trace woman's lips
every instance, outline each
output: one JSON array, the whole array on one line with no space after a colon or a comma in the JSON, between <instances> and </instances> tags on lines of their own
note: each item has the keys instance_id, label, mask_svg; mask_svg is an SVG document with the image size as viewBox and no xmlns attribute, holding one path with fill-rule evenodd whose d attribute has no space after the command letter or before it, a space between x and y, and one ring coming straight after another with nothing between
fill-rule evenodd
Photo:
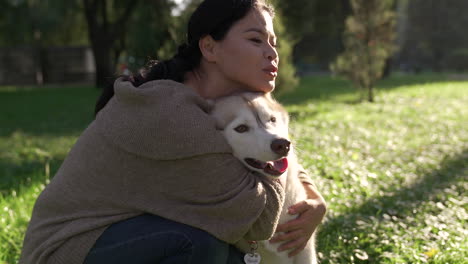
<instances>
[{"instance_id":1,"label":"woman's lips","mask_svg":"<svg viewBox=\"0 0 468 264\"><path fill-rule=\"evenodd\" d=\"M267 67L263 69L263 71L272 77L276 77L277 75L278 68L272 65L272 66Z\"/></svg>"},{"instance_id":2,"label":"woman's lips","mask_svg":"<svg viewBox=\"0 0 468 264\"><path fill-rule=\"evenodd\" d=\"M277 75L277 73L275 72L268 71L264 71L265 73L272 77L276 77Z\"/></svg>"}]
</instances>

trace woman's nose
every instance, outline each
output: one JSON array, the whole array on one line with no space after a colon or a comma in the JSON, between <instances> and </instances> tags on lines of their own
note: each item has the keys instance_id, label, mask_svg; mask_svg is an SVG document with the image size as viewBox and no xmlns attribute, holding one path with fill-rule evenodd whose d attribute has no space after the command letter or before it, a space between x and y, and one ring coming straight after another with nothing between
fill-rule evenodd
<instances>
[{"instance_id":1,"label":"woman's nose","mask_svg":"<svg viewBox=\"0 0 468 264\"><path fill-rule=\"evenodd\" d=\"M275 47L273 47L269 45L268 49L265 52L265 57L269 59L267 60L273 61L278 59L278 53Z\"/></svg>"}]
</instances>

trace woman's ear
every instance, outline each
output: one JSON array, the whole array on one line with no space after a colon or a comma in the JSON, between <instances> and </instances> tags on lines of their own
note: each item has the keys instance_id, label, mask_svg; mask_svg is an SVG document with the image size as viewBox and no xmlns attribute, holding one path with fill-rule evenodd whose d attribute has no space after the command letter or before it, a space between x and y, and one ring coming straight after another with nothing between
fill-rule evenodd
<instances>
[{"instance_id":1,"label":"woman's ear","mask_svg":"<svg viewBox=\"0 0 468 264\"><path fill-rule=\"evenodd\" d=\"M209 62L216 62L216 42L212 37L211 35L207 35L199 39L199 47L202 54L203 58Z\"/></svg>"}]
</instances>

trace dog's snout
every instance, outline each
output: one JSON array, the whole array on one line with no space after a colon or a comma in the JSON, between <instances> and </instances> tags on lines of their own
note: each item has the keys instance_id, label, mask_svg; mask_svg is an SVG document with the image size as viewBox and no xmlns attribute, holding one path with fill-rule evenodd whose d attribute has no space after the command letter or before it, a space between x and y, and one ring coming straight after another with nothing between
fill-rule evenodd
<instances>
[{"instance_id":1,"label":"dog's snout","mask_svg":"<svg viewBox=\"0 0 468 264\"><path fill-rule=\"evenodd\" d=\"M274 153L281 154L279 155L285 156L287 155L290 149L290 141L282 138L280 139L275 139L271 144L271 149L272 149Z\"/></svg>"}]
</instances>

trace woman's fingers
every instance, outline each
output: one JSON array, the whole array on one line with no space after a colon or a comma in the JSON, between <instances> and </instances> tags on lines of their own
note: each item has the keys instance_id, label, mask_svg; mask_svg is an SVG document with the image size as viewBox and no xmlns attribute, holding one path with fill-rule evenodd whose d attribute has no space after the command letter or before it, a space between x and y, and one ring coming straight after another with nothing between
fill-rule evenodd
<instances>
[{"instance_id":1,"label":"woman's fingers","mask_svg":"<svg viewBox=\"0 0 468 264\"><path fill-rule=\"evenodd\" d=\"M299 249L300 252L302 246L302 248L304 248L306 243L307 243L307 239L303 236L300 236L295 239L291 240L288 242L282 244L278 249L279 252L283 251L292 250L294 251Z\"/></svg>"},{"instance_id":2,"label":"woman's fingers","mask_svg":"<svg viewBox=\"0 0 468 264\"><path fill-rule=\"evenodd\" d=\"M293 205L288 208L288 213L292 215L300 214L308 210L308 205L307 201L302 201L298 203Z\"/></svg>"},{"instance_id":3,"label":"woman's fingers","mask_svg":"<svg viewBox=\"0 0 468 264\"><path fill-rule=\"evenodd\" d=\"M303 231L301 230L296 230L290 232L279 234L274 237L270 240L270 243L276 243L281 242L294 240L302 236Z\"/></svg>"},{"instance_id":4,"label":"woman's fingers","mask_svg":"<svg viewBox=\"0 0 468 264\"><path fill-rule=\"evenodd\" d=\"M293 231L299 229L303 226L303 221L300 216L299 218L291 220L283 224L277 226L276 232L284 232L284 233Z\"/></svg>"}]
</instances>

